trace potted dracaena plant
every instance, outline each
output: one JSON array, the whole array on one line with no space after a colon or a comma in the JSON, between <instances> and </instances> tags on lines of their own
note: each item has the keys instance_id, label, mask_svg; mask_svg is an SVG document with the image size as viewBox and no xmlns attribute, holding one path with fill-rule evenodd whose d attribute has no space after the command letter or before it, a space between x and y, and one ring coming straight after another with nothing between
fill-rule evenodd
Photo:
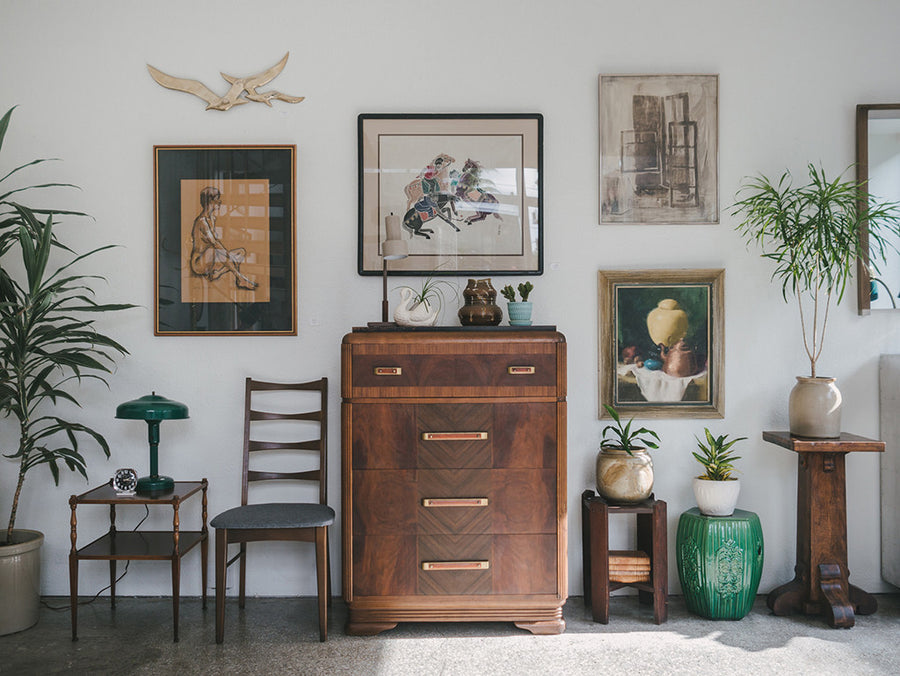
<instances>
[{"instance_id":1,"label":"potted dracaena plant","mask_svg":"<svg viewBox=\"0 0 900 676\"><path fill-rule=\"evenodd\" d=\"M657 449L659 438L656 432L643 427L634 427L634 418L623 424L618 413L612 406L604 404L605 409L614 422L603 429L600 447L596 462L597 488L600 495L612 503L629 504L639 502L648 498L651 494L654 482L652 461L647 449Z\"/></svg>"},{"instance_id":2,"label":"potted dracaena plant","mask_svg":"<svg viewBox=\"0 0 900 676\"><path fill-rule=\"evenodd\" d=\"M98 304L89 283L101 277L76 273L75 265L109 246L78 255L55 239L54 228L58 215L84 215L77 212L31 208L19 202L24 193L47 187L75 187L68 184L53 183L13 188L6 187L7 181L21 170L47 161L40 158L2 174L0 181L0 418L5 419L5 439L18 439L14 448L4 454L17 473L7 527L0 532L0 635L21 631L37 623L40 597L40 548L44 535L38 531L16 528L18 506L26 476L31 470L44 465L58 486L61 466L87 477L82 449L85 441L96 445L109 458L110 450L103 436L84 424L65 419L54 407L62 401L77 405L76 388L89 378L105 382L103 374L111 372L114 356L127 354L124 347L99 331L95 321L97 316L134 306L121 304ZM9 125L13 108L0 119L0 149Z\"/></svg>"},{"instance_id":3,"label":"potted dracaena plant","mask_svg":"<svg viewBox=\"0 0 900 676\"><path fill-rule=\"evenodd\" d=\"M785 302L791 294L797 299L803 343L810 363L810 376L797 376L789 401L790 432L797 435L816 438L832 438L840 435L841 397L833 378L820 376L816 368L822 351L831 307L840 303L858 259L868 260L875 272L887 249L892 248L890 235L900 235L900 210L897 203L877 203L872 197L866 198L865 184L826 178L825 171L809 164L809 183L799 186L794 186L790 173L786 172L775 182L764 176L745 179L737 195L741 199L731 206L732 214L743 218L736 228L749 243L755 243L762 251L762 256L774 262L773 279L780 283ZM867 222L871 252L863 250L859 233Z\"/></svg>"},{"instance_id":4,"label":"potted dracaena plant","mask_svg":"<svg viewBox=\"0 0 900 676\"><path fill-rule=\"evenodd\" d=\"M693 478L693 491L701 513L708 516L729 516L733 514L740 491L740 480L732 474L736 471L733 463L741 458L731 449L735 444L747 438L742 436L728 441L728 435L713 436L708 428L704 428L705 440L696 439L698 450L692 452L693 457L704 467L704 473Z\"/></svg>"},{"instance_id":5,"label":"potted dracaena plant","mask_svg":"<svg viewBox=\"0 0 900 676\"><path fill-rule=\"evenodd\" d=\"M530 294L534 287L532 283L527 281L517 286L522 301L516 301L515 291L511 285L506 285L501 290L501 294L508 300L508 310L509 324L512 326L530 326L532 323L532 304L528 299Z\"/></svg>"}]
</instances>

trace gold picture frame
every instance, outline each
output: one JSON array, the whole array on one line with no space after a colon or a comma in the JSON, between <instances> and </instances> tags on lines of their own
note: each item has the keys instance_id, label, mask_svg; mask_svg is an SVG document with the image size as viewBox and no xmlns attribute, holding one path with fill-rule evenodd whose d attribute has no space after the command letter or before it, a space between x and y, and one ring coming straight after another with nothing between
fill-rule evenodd
<instances>
[{"instance_id":1,"label":"gold picture frame","mask_svg":"<svg viewBox=\"0 0 900 676\"><path fill-rule=\"evenodd\" d=\"M623 415L647 418L719 418L724 416L724 269L697 269L693 270L600 270L598 275L599 321L599 417L608 417L603 404L609 404Z\"/></svg>"}]
</instances>

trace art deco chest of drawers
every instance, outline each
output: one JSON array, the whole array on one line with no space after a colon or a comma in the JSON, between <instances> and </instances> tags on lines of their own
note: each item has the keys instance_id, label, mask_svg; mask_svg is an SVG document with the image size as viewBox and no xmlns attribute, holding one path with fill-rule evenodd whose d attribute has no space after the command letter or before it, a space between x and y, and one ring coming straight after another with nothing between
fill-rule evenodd
<instances>
[{"instance_id":1,"label":"art deco chest of drawers","mask_svg":"<svg viewBox=\"0 0 900 676\"><path fill-rule=\"evenodd\" d=\"M537 634L563 631L562 606L566 598L566 348L564 336L552 330L439 330L361 331L346 335L342 347L342 416L343 593L349 609L348 634L373 634L393 627L400 621L510 621Z\"/></svg>"}]
</instances>

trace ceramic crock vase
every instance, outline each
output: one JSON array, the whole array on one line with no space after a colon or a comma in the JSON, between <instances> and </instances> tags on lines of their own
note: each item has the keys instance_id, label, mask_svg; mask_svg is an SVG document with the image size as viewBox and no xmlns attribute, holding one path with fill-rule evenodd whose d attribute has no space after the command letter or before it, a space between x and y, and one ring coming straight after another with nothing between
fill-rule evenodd
<instances>
[{"instance_id":1,"label":"ceramic crock vase","mask_svg":"<svg viewBox=\"0 0 900 676\"><path fill-rule=\"evenodd\" d=\"M651 495L654 479L651 455L644 449L633 449L630 456L625 450L616 448L601 448L596 461L597 490L600 495L610 502L620 504L632 504L646 499Z\"/></svg>"},{"instance_id":2,"label":"ceramic crock vase","mask_svg":"<svg viewBox=\"0 0 900 676\"><path fill-rule=\"evenodd\" d=\"M499 324L503 315L502 309L496 305L496 291L492 285L489 277L484 279L469 279L467 286L463 293L465 303L458 312L458 316L463 326L494 326Z\"/></svg>"},{"instance_id":3,"label":"ceramic crock vase","mask_svg":"<svg viewBox=\"0 0 900 676\"><path fill-rule=\"evenodd\" d=\"M666 347L672 347L686 336L688 331L688 318L686 313L674 299L662 299L658 304L647 316L647 328L654 345L662 345Z\"/></svg>"},{"instance_id":4,"label":"ceramic crock vase","mask_svg":"<svg viewBox=\"0 0 900 676\"><path fill-rule=\"evenodd\" d=\"M836 438L840 436L842 398L833 378L827 377L810 377L796 376L797 382L789 396L789 417L790 433L799 436L815 438Z\"/></svg>"},{"instance_id":5,"label":"ceramic crock vase","mask_svg":"<svg viewBox=\"0 0 900 676\"><path fill-rule=\"evenodd\" d=\"M716 481L695 477L693 481L693 490L700 513L707 516L731 516L734 512L740 491L740 482L738 478L724 481Z\"/></svg>"},{"instance_id":6,"label":"ceramic crock vase","mask_svg":"<svg viewBox=\"0 0 900 676\"><path fill-rule=\"evenodd\" d=\"M16 528L13 532L13 545L0 545L0 636L25 630L37 623L40 609L40 555L44 537L41 532Z\"/></svg>"}]
</instances>

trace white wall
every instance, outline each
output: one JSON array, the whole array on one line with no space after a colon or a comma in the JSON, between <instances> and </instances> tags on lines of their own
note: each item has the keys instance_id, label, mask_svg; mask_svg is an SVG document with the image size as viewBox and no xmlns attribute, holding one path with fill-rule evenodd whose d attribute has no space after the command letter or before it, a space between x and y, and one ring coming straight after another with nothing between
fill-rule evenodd
<instances>
[{"instance_id":1,"label":"white wall","mask_svg":"<svg viewBox=\"0 0 900 676\"><path fill-rule=\"evenodd\" d=\"M795 555L796 455L760 441L762 429L785 429L788 391L806 368L794 307L783 303L767 262L746 250L726 209L743 175L802 170L812 160L834 173L854 162L854 104L897 100L900 5L872 0L819 0L572 2L458 0L444 5L410 0L329 3L306 0L4 1L0 10L1 111L19 103L2 155L3 168L40 156L66 159L38 177L68 180L84 188L59 203L92 213L97 221L65 226L82 249L110 241L124 245L96 266L110 281L109 297L143 306L108 321L107 328L131 350L106 388L85 384L83 419L106 434L114 450L110 462L93 453L89 463L90 483L68 474L55 489L43 468L28 477L18 524L46 532L43 593L67 594L68 496L106 480L117 466L147 467L146 434L141 423L113 419L116 404L155 391L190 405L191 420L163 423L160 468L180 479L210 478L210 515L238 502L243 377L310 378L324 374L332 379L331 502L339 508L339 344L345 331L379 317L380 280L356 275L356 116L363 112L541 112L545 119L545 275L534 280L535 320L564 331L569 343L569 589L581 593L580 492L591 485L601 423L597 418L597 269L726 267L726 415L723 421L675 420L655 423L664 445L655 455L657 496L669 501L670 589L678 590L673 543L678 515L692 506L693 438L708 423L715 432L744 436L741 508L759 512L767 543L761 592L791 579ZM299 336L286 338L152 336L152 145L289 142L298 146ZM719 73L721 223L713 226L598 226L597 76L601 73ZM820 371L836 377L845 396L844 429L870 437L878 434L877 355L900 350L900 314L856 315L854 288L833 316ZM292 54L276 88L308 97L301 105L245 106L226 113L205 112L201 101L157 86L144 64L215 85L219 71L246 75L270 66L288 50ZM847 458L849 563L854 584L873 592L888 590L879 573L878 457L861 455ZM293 551L276 546L254 556L248 587L254 595L313 594L313 580L297 573ZM120 586L121 594L169 594L169 566L136 561ZM103 531L104 507L79 508L81 543ZM106 564L81 564L83 593L106 585ZM182 589L199 594L199 556L187 556ZM5 463L0 483L4 515L11 498L14 466ZM144 510L119 510L120 529L135 524ZM14 431L2 420L4 449L11 448ZM339 577L339 531L335 528L334 567ZM614 537L625 545L628 528L617 524ZM149 521L163 528L170 518L160 512ZM183 516L182 524L197 518L196 505Z\"/></svg>"}]
</instances>

